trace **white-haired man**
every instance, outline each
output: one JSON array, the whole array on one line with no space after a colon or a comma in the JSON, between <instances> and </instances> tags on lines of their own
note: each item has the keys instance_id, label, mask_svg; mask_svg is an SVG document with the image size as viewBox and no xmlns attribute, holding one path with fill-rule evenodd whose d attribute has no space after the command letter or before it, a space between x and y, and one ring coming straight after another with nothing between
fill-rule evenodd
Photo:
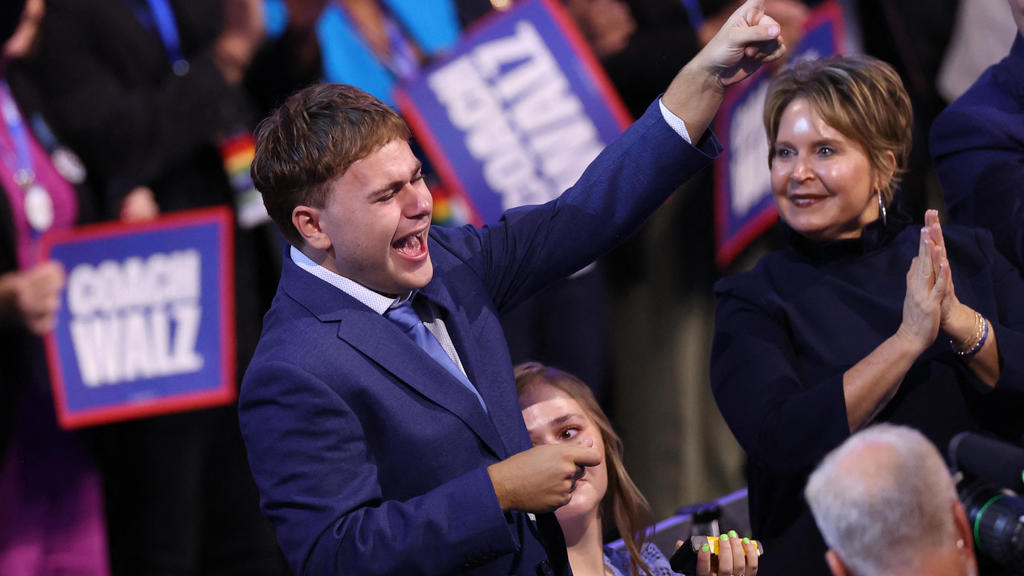
<instances>
[{"instance_id":1,"label":"white-haired man","mask_svg":"<svg viewBox=\"0 0 1024 576\"><path fill-rule=\"evenodd\" d=\"M926 574L932 576L976 576L977 569L970 529L964 509L957 496L950 473L936 447L914 428L880 423L855 434L827 455L809 478L805 494L816 522L828 546L826 560L834 576L884 576L900 574Z\"/></svg>"}]
</instances>

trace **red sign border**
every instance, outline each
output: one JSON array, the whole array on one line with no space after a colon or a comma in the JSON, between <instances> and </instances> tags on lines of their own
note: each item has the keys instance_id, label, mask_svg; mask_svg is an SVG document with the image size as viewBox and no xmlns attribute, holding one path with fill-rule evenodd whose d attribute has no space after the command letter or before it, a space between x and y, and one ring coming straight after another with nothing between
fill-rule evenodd
<instances>
[{"instance_id":1,"label":"red sign border","mask_svg":"<svg viewBox=\"0 0 1024 576\"><path fill-rule=\"evenodd\" d=\"M221 282L220 333L222 345L221 382L218 387L118 405L75 411L68 410L64 389L64 380L58 357L56 337L52 332L44 338L58 424L64 429L79 428L229 404L237 399L235 351L234 273L234 219L231 211L224 206L171 213L145 222L118 222L87 225L47 234L42 239L41 247L43 259L48 259L52 248L57 244L73 241L89 241L142 232L166 231L198 225L217 224L223 240L219 252L220 261L219 272Z\"/></svg>"},{"instance_id":2,"label":"red sign border","mask_svg":"<svg viewBox=\"0 0 1024 576\"><path fill-rule=\"evenodd\" d=\"M544 6L591 77L596 87L622 131L626 130L634 120L599 61L567 11L557 0L532 0ZM470 223L479 227L484 223L472 199L417 106L404 89L398 86L394 95L398 108L411 127L416 138L435 167L443 184L450 193L463 201L470 211ZM470 27L464 37L469 41L491 20L501 17L505 12L494 11ZM509 12L519 10L530 2L519 2Z\"/></svg>"},{"instance_id":3,"label":"red sign border","mask_svg":"<svg viewBox=\"0 0 1024 576\"><path fill-rule=\"evenodd\" d=\"M724 183L728 173L728 151L714 163L715 238L716 242L715 260L719 270L724 270L757 238L767 231L777 222L778 214L774 202L749 218L748 222L735 234L729 238L725 238L728 219L727 196L724 192ZM810 30L831 19L835 26L834 41L835 53L842 53L846 40L846 31L841 6L833 0L828 0L812 10L804 26L804 30ZM736 99L743 95L742 91L733 89L727 92L719 109L728 109ZM758 82L769 70L763 67L750 77L743 81L747 84ZM726 135L727 131L718 129L718 114L715 125L717 133Z\"/></svg>"}]
</instances>

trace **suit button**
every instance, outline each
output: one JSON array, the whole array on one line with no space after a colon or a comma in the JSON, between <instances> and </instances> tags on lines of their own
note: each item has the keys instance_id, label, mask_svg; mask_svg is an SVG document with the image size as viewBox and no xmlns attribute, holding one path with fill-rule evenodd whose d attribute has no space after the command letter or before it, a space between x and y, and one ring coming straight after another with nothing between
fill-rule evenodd
<instances>
[{"instance_id":1,"label":"suit button","mask_svg":"<svg viewBox=\"0 0 1024 576\"><path fill-rule=\"evenodd\" d=\"M550 564L547 560L545 560L540 562L537 566L537 572L538 576L553 576L554 572Z\"/></svg>"}]
</instances>

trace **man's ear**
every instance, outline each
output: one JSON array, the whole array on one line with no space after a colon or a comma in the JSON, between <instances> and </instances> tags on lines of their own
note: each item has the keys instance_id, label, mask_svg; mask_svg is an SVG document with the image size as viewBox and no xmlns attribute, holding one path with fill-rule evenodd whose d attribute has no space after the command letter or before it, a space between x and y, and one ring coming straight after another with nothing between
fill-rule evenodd
<instances>
[{"instance_id":1,"label":"man's ear","mask_svg":"<svg viewBox=\"0 0 1024 576\"><path fill-rule=\"evenodd\" d=\"M962 503L958 500L954 500L951 505L958 537L957 546L960 547L960 542L963 542L963 548L972 556L974 555L973 548L973 537L971 528Z\"/></svg>"},{"instance_id":2,"label":"man's ear","mask_svg":"<svg viewBox=\"0 0 1024 576\"><path fill-rule=\"evenodd\" d=\"M825 554L825 558L830 570L834 576L850 576L850 574L837 553L833 549L829 548Z\"/></svg>"},{"instance_id":3,"label":"man's ear","mask_svg":"<svg viewBox=\"0 0 1024 576\"><path fill-rule=\"evenodd\" d=\"M331 245L331 240L322 228L320 221L321 210L317 208L304 205L299 205L294 208L292 214L292 223L307 245L315 249L325 251L329 249Z\"/></svg>"}]
</instances>

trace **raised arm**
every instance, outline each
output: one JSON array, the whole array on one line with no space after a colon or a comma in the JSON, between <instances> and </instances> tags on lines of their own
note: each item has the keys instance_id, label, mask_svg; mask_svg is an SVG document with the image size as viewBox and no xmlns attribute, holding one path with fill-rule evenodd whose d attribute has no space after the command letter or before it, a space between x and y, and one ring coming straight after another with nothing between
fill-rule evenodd
<instances>
[{"instance_id":1,"label":"raised arm","mask_svg":"<svg viewBox=\"0 0 1024 576\"><path fill-rule=\"evenodd\" d=\"M777 60L786 52L780 34L780 25L765 14L764 0L748 0L730 16L720 30L676 76L662 97L662 103L674 114L683 120L690 135L696 141L705 132L720 105L726 88L742 80L757 70L761 64Z\"/></svg>"}]
</instances>

